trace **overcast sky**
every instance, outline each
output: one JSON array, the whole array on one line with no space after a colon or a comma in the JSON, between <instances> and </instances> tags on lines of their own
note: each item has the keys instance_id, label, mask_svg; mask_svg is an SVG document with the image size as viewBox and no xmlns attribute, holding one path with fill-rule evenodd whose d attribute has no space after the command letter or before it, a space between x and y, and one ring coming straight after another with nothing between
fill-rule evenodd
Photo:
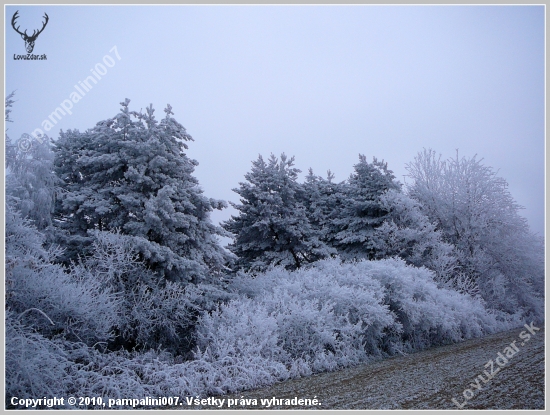
<instances>
[{"instance_id":1,"label":"overcast sky","mask_svg":"<svg viewBox=\"0 0 550 415\"><path fill-rule=\"evenodd\" d=\"M6 6L5 39L6 60L5 83L7 93L17 89L8 135L15 139L36 129L97 67L104 75L47 134L56 139L59 129L86 129L117 114L125 97L131 100L130 109L138 111L153 103L159 120L167 103L195 141L190 143L187 154L200 162L195 172L207 196L238 202L238 195L233 191L258 155L295 155L297 168L324 176L330 168L338 181L347 179L360 154L385 160L402 183L406 165L423 148L432 148L447 158L458 154L482 158L509 182L511 194L526 208L522 212L535 232L544 234L544 6L73 6L40 6ZM19 9L18 25L30 34L41 26L45 12L50 20L35 42L34 54L47 56L47 60L33 61L15 60L13 56L25 54L24 42L11 26L11 17ZM230 209L212 216L215 221L229 218Z\"/></svg>"}]
</instances>

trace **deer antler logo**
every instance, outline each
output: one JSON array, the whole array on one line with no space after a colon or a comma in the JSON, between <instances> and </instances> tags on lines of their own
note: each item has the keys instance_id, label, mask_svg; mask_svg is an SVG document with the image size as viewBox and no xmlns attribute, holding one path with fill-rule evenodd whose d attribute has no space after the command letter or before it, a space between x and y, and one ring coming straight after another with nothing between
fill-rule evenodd
<instances>
[{"instance_id":1,"label":"deer antler logo","mask_svg":"<svg viewBox=\"0 0 550 415\"><path fill-rule=\"evenodd\" d=\"M48 15L44 12L45 23L44 21L42 27L39 31L34 30L31 36L27 35L27 31L22 33L19 29L20 26L15 27L16 21L18 17L18 11L16 11L13 16L11 22L14 29L17 33L21 35L25 43L25 46L27 53L32 53L34 46L36 40L39 34L43 31L47 24L49 19Z\"/></svg>"}]
</instances>

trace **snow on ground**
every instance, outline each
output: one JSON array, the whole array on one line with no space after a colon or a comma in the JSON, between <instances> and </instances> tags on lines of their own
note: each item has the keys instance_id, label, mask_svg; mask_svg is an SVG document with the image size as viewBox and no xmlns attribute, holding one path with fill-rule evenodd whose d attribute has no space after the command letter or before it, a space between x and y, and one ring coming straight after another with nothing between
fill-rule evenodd
<instances>
[{"instance_id":1,"label":"snow on ground","mask_svg":"<svg viewBox=\"0 0 550 415\"><path fill-rule=\"evenodd\" d=\"M321 404L307 409L459 409L452 399L465 409L544 409L544 331L542 327L526 341L519 337L521 332L525 336L529 331L524 327L489 336L431 349L406 356L400 356L335 372L318 374L309 377L282 382L267 388L218 397L228 399L257 399L257 405L247 408L262 409L261 398L291 399L295 397L310 399L317 398ZM513 341L518 351L505 362L501 359L502 368L498 371L498 352L506 354L506 349ZM488 379L484 372L491 374L490 360L492 360L494 377L485 384L479 376ZM305 407L277 405L269 409L306 409ZM244 407L237 404L230 409L239 409ZM477 390L476 377L481 387ZM507 351L512 354L513 348Z\"/></svg>"}]
</instances>

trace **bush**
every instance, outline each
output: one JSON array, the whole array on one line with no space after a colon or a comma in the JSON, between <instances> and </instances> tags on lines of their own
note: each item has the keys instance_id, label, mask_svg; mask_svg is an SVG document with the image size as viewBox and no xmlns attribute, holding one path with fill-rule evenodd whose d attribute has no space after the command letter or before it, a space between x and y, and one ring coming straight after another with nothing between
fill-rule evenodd
<instances>
[{"instance_id":1,"label":"bush","mask_svg":"<svg viewBox=\"0 0 550 415\"><path fill-rule=\"evenodd\" d=\"M81 273L89 273L108 290L117 294L119 301L118 309L114 313L117 338L109 347L114 348L123 347L130 349L162 348L176 354L188 352L194 345L192 332L200 307L192 302L200 299L199 287L168 281L160 275L147 268L135 247L132 237L115 233L94 231L93 253L79 268Z\"/></svg>"},{"instance_id":2,"label":"bush","mask_svg":"<svg viewBox=\"0 0 550 415\"><path fill-rule=\"evenodd\" d=\"M510 327L513 321L505 322L499 320L494 312L488 312L481 301L446 288L438 288L435 281L435 274L427 269L410 266L400 259L388 259L377 261L362 261L355 265L365 277L375 279L384 287L385 295L384 302L394 315L401 328L399 335L389 342L386 338L384 342L388 350L398 350L402 348L408 351L418 350L437 345L460 341L496 332Z\"/></svg>"},{"instance_id":3,"label":"bush","mask_svg":"<svg viewBox=\"0 0 550 415\"><path fill-rule=\"evenodd\" d=\"M34 398L46 396L57 396L60 392L65 391L69 380L66 375L67 368L70 363L61 347L22 324L12 310L7 310L5 321L6 347L5 358L5 380L6 402L9 403L8 398L14 396L21 398Z\"/></svg>"},{"instance_id":4,"label":"bush","mask_svg":"<svg viewBox=\"0 0 550 415\"><path fill-rule=\"evenodd\" d=\"M83 274L76 267L69 272L62 267L50 262L56 253L42 249L43 236L8 205L6 217L6 305L15 313L19 314L18 319L24 324L30 326L46 337L60 336L75 341L83 342L89 345L102 341L107 341L112 335L111 331L114 325L118 301L115 295L99 281L91 275Z\"/></svg>"},{"instance_id":5,"label":"bush","mask_svg":"<svg viewBox=\"0 0 550 415\"><path fill-rule=\"evenodd\" d=\"M275 268L252 279L246 274L239 274L231 287L241 295L200 318L197 333L199 353L192 365L202 365L210 376L209 392L224 393L258 387L284 379L343 367L400 352L420 350L431 346L455 342L505 329L513 323L487 311L478 299L436 286L433 272L426 269L409 266L401 259L344 263L334 259L317 262L311 268L292 271Z\"/></svg>"},{"instance_id":6,"label":"bush","mask_svg":"<svg viewBox=\"0 0 550 415\"><path fill-rule=\"evenodd\" d=\"M364 261L353 263L341 263L337 260L324 260L307 269L288 271L281 268L272 269L252 279L246 274L238 275L231 286L235 293L224 302L198 318L196 331L197 343L193 359L187 361L161 350L103 352L80 342L72 342L62 339L48 339L24 326L11 311L7 314L6 391L13 396L67 395L82 396L108 396L112 398L141 398L145 396L187 396L224 394L266 386L279 381L344 367L373 359L466 339L506 329L514 322L486 311L480 301L450 290L438 288L430 270L409 266L400 258L380 261ZM187 300L195 304L208 300L210 293L197 287L195 291L189 291ZM145 321L145 314L161 311L146 311L134 321ZM150 323L158 328L163 317Z\"/></svg>"}]
</instances>

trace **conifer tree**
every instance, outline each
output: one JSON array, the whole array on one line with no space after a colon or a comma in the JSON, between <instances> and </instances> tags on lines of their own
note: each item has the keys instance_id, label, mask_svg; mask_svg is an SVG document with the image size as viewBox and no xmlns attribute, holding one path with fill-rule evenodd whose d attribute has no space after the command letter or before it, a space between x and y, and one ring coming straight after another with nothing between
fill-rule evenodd
<instances>
[{"instance_id":1,"label":"conifer tree","mask_svg":"<svg viewBox=\"0 0 550 415\"><path fill-rule=\"evenodd\" d=\"M396 182L392 171L387 168L387 164L374 158L372 163L368 163L364 155L360 155L358 164L354 166L354 171L343 188L343 199L336 219L332 221L335 228L334 234L328 238L333 239L333 245L344 259L359 259L363 258L372 259L376 258L377 245L376 240L373 236L376 228L382 225L388 214L381 201L381 196L390 189L400 189L400 185Z\"/></svg>"},{"instance_id":2,"label":"conifer tree","mask_svg":"<svg viewBox=\"0 0 550 415\"><path fill-rule=\"evenodd\" d=\"M219 272L223 267L226 255L215 237L224 234L222 229L212 224L209 215L212 210L225 208L225 202L206 198L193 174L197 161L188 158L184 151L192 138L174 118L170 105L165 110L165 117L159 122L155 119L152 105L143 113L129 111L127 98L119 114L82 133L77 130L62 131L55 147L55 169L62 182L63 191L56 206L56 224L61 231L60 238L67 249L65 261L87 254L92 239L91 230L118 232L131 236L141 257L150 268L173 280L198 282L205 279L209 273Z\"/></svg>"},{"instance_id":3,"label":"conifer tree","mask_svg":"<svg viewBox=\"0 0 550 415\"><path fill-rule=\"evenodd\" d=\"M319 231L321 240L331 247L335 242L334 236L338 232L338 228L334 225L334 221L343 207L345 183L343 182L338 183L334 182L335 175L329 170L328 170L326 179L320 176L316 176L311 169L305 179L304 188L306 195L305 202L306 200L307 213L310 223L313 227Z\"/></svg>"},{"instance_id":4,"label":"conifer tree","mask_svg":"<svg viewBox=\"0 0 550 415\"><path fill-rule=\"evenodd\" d=\"M288 159L284 153L279 160L273 154L266 163L261 155L252 164L252 170L244 176L248 182L241 182L239 188L232 189L241 196L240 204L232 204L240 213L222 224L223 228L233 234L235 239L228 247L238 258L236 264L238 268L255 272L265 270L270 266L283 266L289 269L296 269L306 264L328 256L334 252L319 240L319 233L309 224L304 203L304 189L297 181L299 170L294 167L294 157Z\"/></svg>"}]
</instances>

